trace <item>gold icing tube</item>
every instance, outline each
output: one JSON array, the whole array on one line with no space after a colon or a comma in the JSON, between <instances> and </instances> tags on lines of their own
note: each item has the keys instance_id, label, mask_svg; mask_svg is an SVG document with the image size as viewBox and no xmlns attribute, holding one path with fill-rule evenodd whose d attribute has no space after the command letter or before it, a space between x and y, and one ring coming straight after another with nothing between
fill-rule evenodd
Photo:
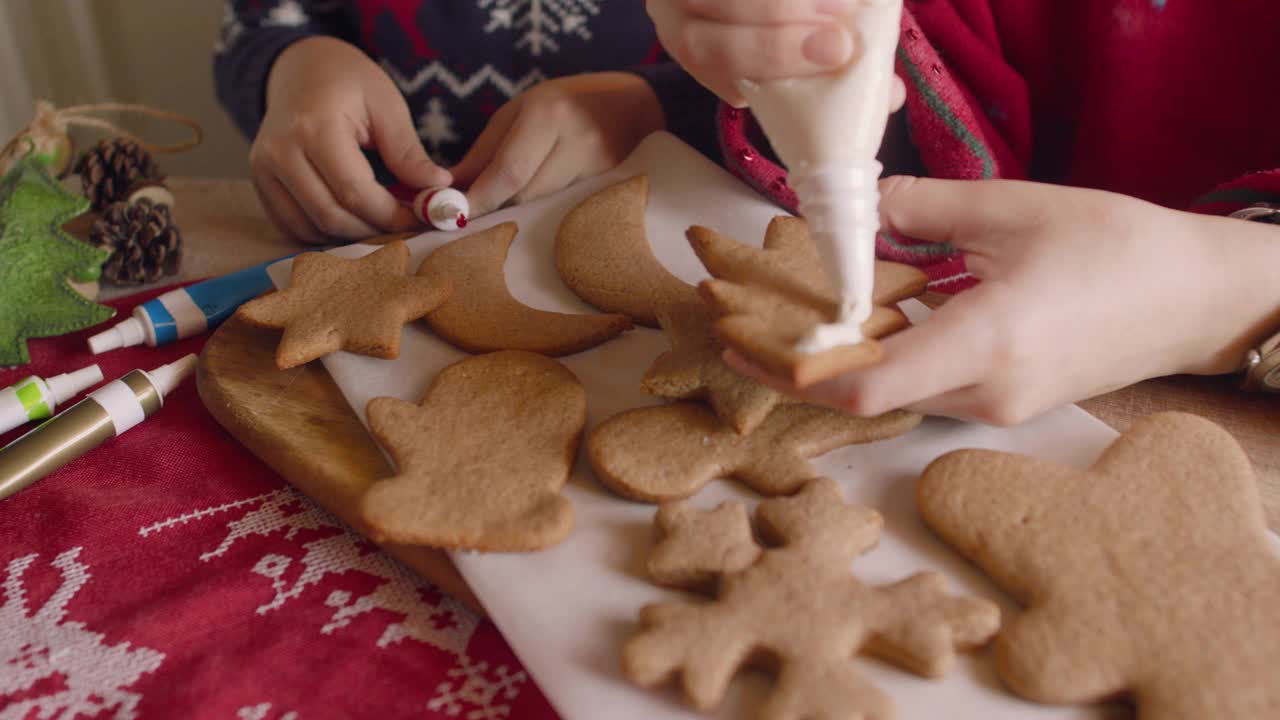
<instances>
[{"instance_id":1,"label":"gold icing tube","mask_svg":"<svg viewBox=\"0 0 1280 720\"><path fill-rule=\"evenodd\" d=\"M75 460L94 448L123 433L157 412L163 405L164 398L195 370L196 355L188 355L178 360L150 371L135 370L89 394L85 399L24 435L0 450L0 500L7 498Z\"/></svg>"}]
</instances>

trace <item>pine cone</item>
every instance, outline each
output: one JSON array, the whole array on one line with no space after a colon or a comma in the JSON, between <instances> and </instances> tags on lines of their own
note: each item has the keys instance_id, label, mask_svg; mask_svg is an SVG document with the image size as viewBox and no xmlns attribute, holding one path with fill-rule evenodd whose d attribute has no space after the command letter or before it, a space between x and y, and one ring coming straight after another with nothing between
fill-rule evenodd
<instances>
[{"instance_id":1,"label":"pine cone","mask_svg":"<svg viewBox=\"0 0 1280 720\"><path fill-rule=\"evenodd\" d=\"M159 168L150 153L133 140L116 138L101 140L83 156L77 169L80 175L84 195L90 200L95 211L101 211L112 204L126 199L131 188L140 182L161 179Z\"/></svg>"},{"instance_id":2,"label":"pine cone","mask_svg":"<svg viewBox=\"0 0 1280 720\"><path fill-rule=\"evenodd\" d=\"M90 242L98 247L113 252L102 268L102 280L115 285L136 285L154 282L162 276L176 272L181 259L181 236L178 228L173 223L169 207L163 204L157 205L144 198L131 205L121 202L110 205L92 225L89 235Z\"/></svg>"}]
</instances>

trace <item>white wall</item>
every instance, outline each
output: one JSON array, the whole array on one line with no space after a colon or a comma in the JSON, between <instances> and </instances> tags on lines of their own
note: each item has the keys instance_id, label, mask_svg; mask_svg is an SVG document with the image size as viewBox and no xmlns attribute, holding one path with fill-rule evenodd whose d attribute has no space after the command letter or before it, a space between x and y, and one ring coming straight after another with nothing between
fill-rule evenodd
<instances>
[{"instance_id":1,"label":"white wall","mask_svg":"<svg viewBox=\"0 0 1280 720\"><path fill-rule=\"evenodd\" d=\"M215 100L210 57L222 13L221 0L0 0L0 82L6 90L0 98L0 136L7 138L30 118L32 98L49 99L58 106L110 100L141 103L189 115L205 128L205 144L187 153L158 157L161 168L169 175L210 176L247 176L247 146ZM156 142L172 142L183 138L186 129L161 122L129 117L121 119L130 130ZM18 70L8 66L16 60L4 54L10 35L16 39ZM33 98L25 96L21 77Z\"/></svg>"}]
</instances>

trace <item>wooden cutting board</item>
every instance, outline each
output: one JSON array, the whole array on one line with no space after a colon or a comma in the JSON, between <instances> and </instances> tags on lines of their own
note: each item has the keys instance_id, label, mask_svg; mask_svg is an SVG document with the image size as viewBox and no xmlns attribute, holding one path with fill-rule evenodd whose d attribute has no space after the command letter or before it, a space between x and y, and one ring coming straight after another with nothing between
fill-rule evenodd
<instances>
[{"instance_id":1,"label":"wooden cutting board","mask_svg":"<svg viewBox=\"0 0 1280 720\"><path fill-rule=\"evenodd\" d=\"M212 334L200 357L197 380L199 394L212 416L232 435L301 492L366 537L366 527L357 514L358 500L373 482L391 475L391 468L320 362L284 371L275 369L274 358L279 332L253 328L232 317ZM484 610L446 554L430 548L389 544L381 547L390 555L476 611Z\"/></svg>"}]
</instances>

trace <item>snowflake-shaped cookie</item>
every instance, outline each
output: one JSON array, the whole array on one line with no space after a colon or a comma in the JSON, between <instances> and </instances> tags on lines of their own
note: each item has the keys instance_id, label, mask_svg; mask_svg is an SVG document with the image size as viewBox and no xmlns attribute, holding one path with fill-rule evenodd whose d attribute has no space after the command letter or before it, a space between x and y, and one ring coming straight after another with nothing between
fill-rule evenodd
<instances>
[{"instance_id":1,"label":"snowflake-shaped cookie","mask_svg":"<svg viewBox=\"0 0 1280 720\"><path fill-rule=\"evenodd\" d=\"M701 710L714 709L741 666L761 662L778 671L778 682L758 714L762 720L879 720L893 716L891 700L860 676L850 659L863 650L926 677L942 676L953 666L956 650L980 646L997 632L999 608L987 600L947 596L942 575L928 571L883 588L864 585L849 574L848 564L877 544L883 520L874 510L845 504L834 480L813 480L797 496L767 500L758 505L755 526L766 546L757 543L744 505L730 502L706 512L681 504L663 506L656 519L661 538L650 559L649 570L656 581L673 586L715 591L715 602L665 602L645 607L641 613L642 629L624 649L624 668L630 680L644 687L656 686L679 673L688 698Z\"/></svg>"}]
</instances>

